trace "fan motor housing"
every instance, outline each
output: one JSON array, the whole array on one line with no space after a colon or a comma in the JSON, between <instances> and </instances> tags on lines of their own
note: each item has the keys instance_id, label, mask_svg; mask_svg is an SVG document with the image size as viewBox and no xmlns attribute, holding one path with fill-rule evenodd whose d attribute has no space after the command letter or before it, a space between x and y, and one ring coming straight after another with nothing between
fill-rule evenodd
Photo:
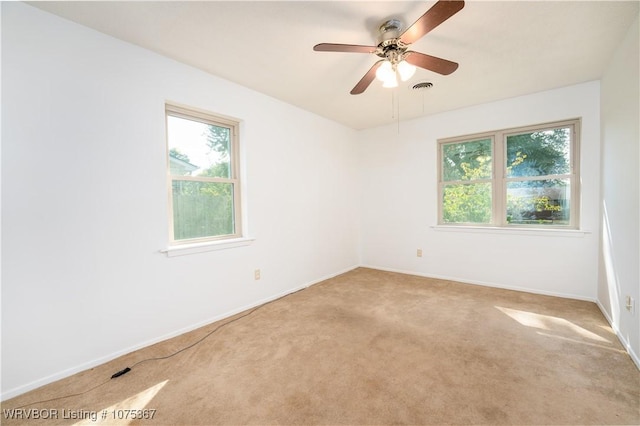
<instances>
[{"instance_id":1,"label":"fan motor housing","mask_svg":"<svg viewBox=\"0 0 640 426\"><path fill-rule=\"evenodd\" d=\"M377 47L376 55L382 58L390 61L394 64L400 61L407 48L399 39L400 35L401 35L402 25L401 21L397 19L391 19L382 24L379 28L380 36L380 42Z\"/></svg>"},{"instance_id":2,"label":"fan motor housing","mask_svg":"<svg viewBox=\"0 0 640 426\"><path fill-rule=\"evenodd\" d=\"M382 24L379 28L380 36L381 43L386 42L385 41L393 39L397 39L401 34L402 24L400 20L396 19L391 19Z\"/></svg>"}]
</instances>

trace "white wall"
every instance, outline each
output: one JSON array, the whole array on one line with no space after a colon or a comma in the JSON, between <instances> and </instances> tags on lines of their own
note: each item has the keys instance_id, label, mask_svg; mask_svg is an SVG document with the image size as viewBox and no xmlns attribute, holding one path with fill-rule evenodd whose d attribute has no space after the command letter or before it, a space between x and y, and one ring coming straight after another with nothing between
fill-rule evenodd
<instances>
[{"instance_id":1,"label":"white wall","mask_svg":"<svg viewBox=\"0 0 640 426\"><path fill-rule=\"evenodd\" d=\"M2 395L4 399L112 358L117 355L349 269L358 264L356 142L355 131L150 52L77 25L21 3L2 2ZM245 152L246 194L250 234L257 239L251 246L170 258L160 253L168 240L165 172L164 100L169 100L241 119L241 138ZM254 281L253 270L262 269L262 280Z\"/></svg>"},{"instance_id":2,"label":"white wall","mask_svg":"<svg viewBox=\"0 0 640 426\"><path fill-rule=\"evenodd\" d=\"M362 215L361 250L363 263L372 267L454 279L467 282L591 300L596 296L598 237L600 129L599 124L599 82L588 83L448 112L401 123L400 127L393 125L361 132L360 156L362 160ZM589 233L531 233L498 231L460 232L436 230L432 226L437 224L437 139L493 130L547 122L582 117L581 160L582 192L581 229ZM425 250L422 259L415 256L418 248Z\"/></svg>"},{"instance_id":3,"label":"white wall","mask_svg":"<svg viewBox=\"0 0 640 426\"><path fill-rule=\"evenodd\" d=\"M640 176L638 166L640 162L640 134L639 45L640 33L637 18L616 52L602 79L601 95L602 99L602 210L601 222L602 244L600 250L600 272L598 286L598 302L614 328L630 351L636 363L640 368L640 323L638 310L640 301L640 210L639 206L640 190ZM635 299L634 314L625 309L625 298L628 294Z\"/></svg>"}]
</instances>

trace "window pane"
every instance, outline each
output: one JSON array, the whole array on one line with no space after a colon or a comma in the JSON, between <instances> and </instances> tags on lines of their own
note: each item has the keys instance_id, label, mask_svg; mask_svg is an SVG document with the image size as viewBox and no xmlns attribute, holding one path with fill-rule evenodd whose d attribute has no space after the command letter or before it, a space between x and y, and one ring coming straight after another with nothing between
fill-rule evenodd
<instances>
[{"instance_id":1,"label":"window pane","mask_svg":"<svg viewBox=\"0 0 640 426\"><path fill-rule=\"evenodd\" d=\"M478 183L474 184L463 184L445 185L443 192L443 221L446 223L491 223L492 200L491 187L491 183Z\"/></svg>"},{"instance_id":2,"label":"window pane","mask_svg":"<svg viewBox=\"0 0 640 426\"><path fill-rule=\"evenodd\" d=\"M168 115L167 120L167 131L169 151L170 173L175 176L201 176L227 178L231 178L230 147L230 128L212 125Z\"/></svg>"},{"instance_id":3,"label":"window pane","mask_svg":"<svg viewBox=\"0 0 640 426\"><path fill-rule=\"evenodd\" d=\"M491 138L482 140L458 143L442 144L442 163L443 181L470 180L491 178L492 174L492 147Z\"/></svg>"},{"instance_id":4,"label":"window pane","mask_svg":"<svg viewBox=\"0 0 640 426\"><path fill-rule=\"evenodd\" d=\"M507 183L507 223L514 224L557 225L570 225L570 179L555 180L544 180L513 182Z\"/></svg>"},{"instance_id":5,"label":"window pane","mask_svg":"<svg viewBox=\"0 0 640 426\"><path fill-rule=\"evenodd\" d=\"M570 173L570 143L571 131L569 127L521 134L507 137L507 149L506 168L508 177L557 175Z\"/></svg>"},{"instance_id":6,"label":"window pane","mask_svg":"<svg viewBox=\"0 0 640 426\"><path fill-rule=\"evenodd\" d=\"M227 235L234 234L233 189L233 184L227 183L174 180L172 185L173 193L173 204L174 238L176 240Z\"/></svg>"}]
</instances>

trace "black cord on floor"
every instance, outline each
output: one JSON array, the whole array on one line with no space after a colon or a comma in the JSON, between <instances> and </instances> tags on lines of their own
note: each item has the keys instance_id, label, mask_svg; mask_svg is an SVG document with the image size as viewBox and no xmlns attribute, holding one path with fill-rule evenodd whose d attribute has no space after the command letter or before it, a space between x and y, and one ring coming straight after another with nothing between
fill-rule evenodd
<instances>
[{"instance_id":1,"label":"black cord on floor","mask_svg":"<svg viewBox=\"0 0 640 426\"><path fill-rule=\"evenodd\" d=\"M250 315L259 309L279 299L274 300L259 306L252 309L246 313L229 321L225 323L221 324L203 336L203 337L189 345L171 354L165 356L159 357L155 357L144 359L133 364L130 368L131 369L142 363L150 361L162 360L170 358L179 354L197 345L222 328L226 326Z\"/></svg>"},{"instance_id":2,"label":"black cord on floor","mask_svg":"<svg viewBox=\"0 0 640 426\"><path fill-rule=\"evenodd\" d=\"M32 405L50 402L68 398L83 395L92 391L108 383L112 379L109 379L93 387L82 392L77 393L49 399L37 401L25 404L11 409L6 410L16 410L27 407Z\"/></svg>"},{"instance_id":3,"label":"black cord on floor","mask_svg":"<svg viewBox=\"0 0 640 426\"><path fill-rule=\"evenodd\" d=\"M110 382L111 380L127 373L137 366L146 362L168 359L177 355L199 344L222 328L252 314L258 310L270 304L306 289L306 287L304 288L287 294L258 306L239 316L231 320L219 325L198 340L180 349L175 352L165 356L148 358L138 361L131 366L117 372L112 375L111 378L93 387L82 392L67 395L46 400L36 401L13 408L13 410L19 409L33 405L84 395Z\"/></svg>"}]
</instances>

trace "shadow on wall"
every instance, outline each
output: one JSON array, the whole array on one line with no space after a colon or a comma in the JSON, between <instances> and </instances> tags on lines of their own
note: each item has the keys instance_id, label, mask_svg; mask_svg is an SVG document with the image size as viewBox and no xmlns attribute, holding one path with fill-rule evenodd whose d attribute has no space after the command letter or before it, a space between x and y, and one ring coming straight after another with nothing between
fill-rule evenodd
<instances>
[{"instance_id":1,"label":"shadow on wall","mask_svg":"<svg viewBox=\"0 0 640 426\"><path fill-rule=\"evenodd\" d=\"M608 306L604 307L609 315L613 327L619 329L620 321L620 307L618 302L620 300L620 292L619 282L614 261L615 258L612 247L611 233L607 208L606 203L603 201L602 212L602 234L601 238L602 244L602 257L605 270L606 284L608 292Z\"/></svg>"}]
</instances>

